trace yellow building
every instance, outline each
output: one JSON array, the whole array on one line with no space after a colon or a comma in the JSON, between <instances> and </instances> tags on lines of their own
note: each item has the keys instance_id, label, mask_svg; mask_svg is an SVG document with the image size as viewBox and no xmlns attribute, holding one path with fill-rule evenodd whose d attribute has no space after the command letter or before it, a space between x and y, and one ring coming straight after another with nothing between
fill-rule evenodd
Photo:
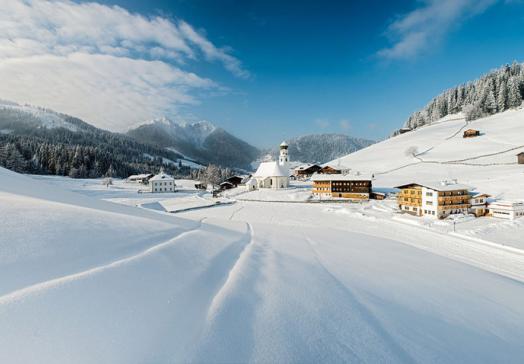
<instances>
[{"instance_id":1,"label":"yellow building","mask_svg":"<svg viewBox=\"0 0 524 364\"><path fill-rule=\"evenodd\" d=\"M441 219L453 214L468 214L470 206L469 186L459 184L455 181L445 181L434 183L423 184L413 183L396 187L401 190L397 197L398 206L400 210L418 216L429 216Z\"/></svg>"}]
</instances>

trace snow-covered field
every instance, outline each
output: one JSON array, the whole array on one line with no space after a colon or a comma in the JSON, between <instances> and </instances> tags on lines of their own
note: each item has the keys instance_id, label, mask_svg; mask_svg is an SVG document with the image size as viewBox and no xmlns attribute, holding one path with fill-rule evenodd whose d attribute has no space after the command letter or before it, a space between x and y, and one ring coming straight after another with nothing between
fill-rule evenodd
<instances>
[{"instance_id":1,"label":"snow-covered field","mask_svg":"<svg viewBox=\"0 0 524 364\"><path fill-rule=\"evenodd\" d=\"M475 187L481 191L503 199L524 199L524 165L517 165L516 153L524 151L524 129L521 124L524 119L524 108L505 112L470 122L466 125L464 119L456 119L437 123L387 140L356 152L340 159L341 163L355 170L374 173L376 178L373 185L389 187L416 181L436 181L456 178L462 183ZM464 139L461 132L470 128L477 129L482 133L479 137ZM409 149L417 151L416 157L408 153ZM339 160L330 162L336 165Z\"/></svg>"},{"instance_id":2,"label":"snow-covered field","mask_svg":"<svg viewBox=\"0 0 524 364\"><path fill-rule=\"evenodd\" d=\"M265 192L264 202L239 200L234 204L173 214L135 206L167 199L173 203L197 196L188 181L186 191L162 196L136 193L136 188L117 181L109 189L95 181L50 177L28 177L0 169L0 363L57 363L316 362L491 362L519 363L524 355L524 252L498 244L514 231L522 231L520 221L497 224L491 220L461 223L455 236L446 222L430 226L415 219L394 213L392 201L374 201L367 204L320 204L269 202L271 192ZM303 194L305 189L283 190L277 198ZM493 244L477 239L481 236L498 242Z\"/></svg>"}]
</instances>

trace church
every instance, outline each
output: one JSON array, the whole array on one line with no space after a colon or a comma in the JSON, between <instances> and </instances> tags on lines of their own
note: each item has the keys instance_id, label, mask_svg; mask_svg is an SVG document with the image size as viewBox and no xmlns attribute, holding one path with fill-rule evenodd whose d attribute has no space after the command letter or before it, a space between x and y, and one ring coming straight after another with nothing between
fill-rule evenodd
<instances>
[{"instance_id":1,"label":"church","mask_svg":"<svg viewBox=\"0 0 524 364\"><path fill-rule=\"evenodd\" d=\"M259 188L265 188L280 189L289 187L289 160L288 145L285 141L280 144L280 152L278 161L265 162L261 163L253 177L246 185L249 189L253 190Z\"/></svg>"}]
</instances>

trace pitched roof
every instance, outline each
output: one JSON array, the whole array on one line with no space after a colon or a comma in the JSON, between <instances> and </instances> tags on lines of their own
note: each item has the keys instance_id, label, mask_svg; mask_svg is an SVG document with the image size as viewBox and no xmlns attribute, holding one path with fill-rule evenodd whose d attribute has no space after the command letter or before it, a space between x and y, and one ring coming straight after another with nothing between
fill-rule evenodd
<instances>
[{"instance_id":1,"label":"pitched roof","mask_svg":"<svg viewBox=\"0 0 524 364\"><path fill-rule=\"evenodd\" d=\"M174 180L174 178L173 177L162 172L149 179L151 180L149 181L159 181Z\"/></svg>"},{"instance_id":2,"label":"pitched roof","mask_svg":"<svg viewBox=\"0 0 524 364\"><path fill-rule=\"evenodd\" d=\"M254 177L289 177L289 171L278 163L279 162L264 162L260 164L257 170L254 175Z\"/></svg>"},{"instance_id":3,"label":"pitched roof","mask_svg":"<svg viewBox=\"0 0 524 364\"><path fill-rule=\"evenodd\" d=\"M354 173L344 174L321 174L315 173L311 178L312 181L365 181L372 180L372 176L369 174L358 174Z\"/></svg>"},{"instance_id":4,"label":"pitched roof","mask_svg":"<svg viewBox=\"0 0 524 364\"><path fill-rule=\"evenodd\" d=\"M319 165L313 164L302 164L304 165L300 165L295 168L295 170L306 170L312 167L316 167L321 168Z\"/></svg>"},{"instance_id":5,"label":"pitched roof","mask_svg":"<svg viewBox=\"0 0 524 364\"><path fill-rule=\"evenodd\" d=\"M400 189L410 186L415 185L428 188L437 191L443 192L447 191L464 190L468 190L473 187L466 185L453 182L443 181L438 182L416 183L411 183L394 187Z\"/></svg>"}]
</instances>

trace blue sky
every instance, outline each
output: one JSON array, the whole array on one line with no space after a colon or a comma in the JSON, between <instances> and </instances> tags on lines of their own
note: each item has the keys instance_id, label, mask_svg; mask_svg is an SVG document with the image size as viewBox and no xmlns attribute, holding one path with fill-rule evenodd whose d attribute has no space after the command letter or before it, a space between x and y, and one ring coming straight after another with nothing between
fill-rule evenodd
<instances>
[{"instance_id":1,"label":"blue sky","mask_svg":"<svg viewBox=\"0 0 524 364\"><path fill-rule=\"evenodd\" d=\"M53 35L27 42L28 35L14 25L8 29L12 57L2 70L2 50L7 49L0 44L0 77L3 71L12 75L14 67L25 72L0 90L0 97L50 107L85 118L96 125L115 130L123 130L146 119L166 114L181 119L207 119L257 146L266 147L288 137L312 133L336 132L372 139L384 138L405 121L410 113L424 106L431 98L445 89L475 78L495 67L524 59L524 3L508 0L344 1L148 0L123 0L71 2L67 0L27 2L12 10L10 14L34 17L34 28L43 27ZM74 91L55 92L51 96L44 90L29 92L19 81L32 72L39 76L44 72L55 90L78 82ZM53 79L53 71L63 67L63 71ZM42 42L49 42L43 50L37 49ZM117 34L109 40L104 34ZM103 29L99 34L88 29ZM77 103L78 98L89 102ZM74 23L65 18L78 19Z\"/></svg>"}]
</instances>

